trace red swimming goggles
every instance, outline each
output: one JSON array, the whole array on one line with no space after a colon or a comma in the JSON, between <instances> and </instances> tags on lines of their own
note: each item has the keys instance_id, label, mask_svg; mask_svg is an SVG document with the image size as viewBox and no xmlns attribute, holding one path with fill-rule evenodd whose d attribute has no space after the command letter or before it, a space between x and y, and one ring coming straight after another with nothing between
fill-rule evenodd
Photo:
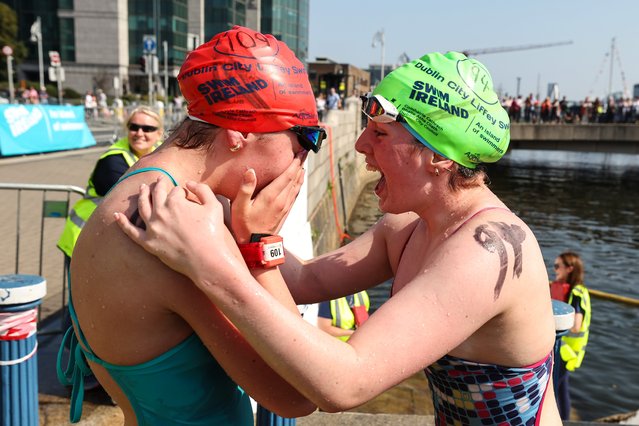
<instances>
[{"instance_id":1,"label":"red swimming goggles","mask_svg":"<svg viewBox=\"0 0 639 426\"><path fill-rule=\"evenodd\" d=\"M362 100L362 113L366 115L370 120L378 123L405 122L403 118L399 113L396 107L389 101L379 94L375 95L369 93L360 97Z\"/></svg>"}]
</instances>

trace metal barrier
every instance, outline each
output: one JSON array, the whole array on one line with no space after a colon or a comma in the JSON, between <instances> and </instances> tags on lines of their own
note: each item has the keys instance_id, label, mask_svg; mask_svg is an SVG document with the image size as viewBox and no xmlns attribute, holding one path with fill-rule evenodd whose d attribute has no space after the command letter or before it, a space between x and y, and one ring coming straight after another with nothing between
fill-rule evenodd
<instances>
[{"instance_id":1,"label":"metal barrier","mask_svg":"<svg viewBox=\"0 0 639 426\"><path fill-rule=\"evenodd\" d=\"M0 183L0 195L5 191L14 194L15 209L11 209L12 197L3 195L0 199L3 207L0 211L0 249L4 255L0 258L0 274L36 274L46 278L48 292L38 313L38 320L58 312L64 313L67 302L67 268L62 251L57 248L56 244L64 226L70 208L76 200L84 195L85 190L76 186L17 183ZM46 331L39 330L38 334L54 334L63 332L64 315L60 315L60 328L48 327ZM14 262L11 262L11 244L15 243ZM12 224L16 225L12 232ZM59 302L54 301L59 296Z\"/></svg>"}]
</instances>

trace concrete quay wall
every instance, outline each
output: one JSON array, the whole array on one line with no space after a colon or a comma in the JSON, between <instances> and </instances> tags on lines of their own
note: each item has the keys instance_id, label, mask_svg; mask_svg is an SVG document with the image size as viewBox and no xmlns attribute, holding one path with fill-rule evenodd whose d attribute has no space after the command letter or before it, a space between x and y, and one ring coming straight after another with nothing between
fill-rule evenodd
<instances>
[{"instance_id":1,"label":"concrete quay wall","mask_svg":"<svg viewBox=\"0 0 639 426\"><path fill-rule=\"evenodd\" d=\"M621 153L626 154L639 154L639 126L634 124L522 124L514 123L511 127L511 141L509 149L535 149L589 152Z\"/></svg>"},{"instance_id":2,"label":"concrete quay wall","mask_svg":"<svg viewBox=\"0 0 639 426\"><path fill-rule=\"evenodd\" d=\"M308 175L308 217L311 227L314 255L318 255L339 247L344 229L364 186L379 175L366 171L364 156L357 153L354 148L355 143L362 130L359 99L347 99L345 110L330 110L323 124L327 128L329 136L318 154L309 154L307 161Z\"/></svg>"}]
</instances>

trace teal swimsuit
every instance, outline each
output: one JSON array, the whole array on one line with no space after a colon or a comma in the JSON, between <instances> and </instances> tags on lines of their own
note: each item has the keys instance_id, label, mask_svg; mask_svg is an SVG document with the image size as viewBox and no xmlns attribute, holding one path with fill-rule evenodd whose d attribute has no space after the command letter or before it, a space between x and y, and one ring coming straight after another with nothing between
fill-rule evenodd
<instances>
[{"instance_id":1,"label":"teal swimsuit","mask_svg":"<svg viewBox=\"0 0 639 426\"><path fill-rule=\"evenodd\" d=\"M144 363L130 366L115 365L102 360L93 353L81 330L73 305L73 299L69 290L69 309L71 317L78 330L78 336L70 329L66 332L58 354L57 371L60 382L66 386L72 385L70 419L74 423L80 420L84 393L84 376L92 374L85 358L104 367L126 395L135 413L138 425L239 425L253 426L254 420L248 396L228 376L195 333L163 354ZM142 168L122 177L120 181L135 174L148 171L156 171L166 174L177 187L177 181L167 172L158 168ZM62 357L66 345L71 349L67 369L63 372ZM79 338L85 348L77 343Z\"/></svg>"}]
</instances>

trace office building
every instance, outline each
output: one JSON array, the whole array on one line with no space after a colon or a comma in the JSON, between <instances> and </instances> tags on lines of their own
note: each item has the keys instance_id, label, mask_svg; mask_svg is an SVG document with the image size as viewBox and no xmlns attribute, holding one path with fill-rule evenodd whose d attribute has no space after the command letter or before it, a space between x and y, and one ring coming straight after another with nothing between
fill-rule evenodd
<instances>
[{"instance_id":1,"label":"office building","mask_svg":"<svg viewBox=\"0 0 639 426\"><path fill-rule=\"evenodd\" d=\"M111 96L148 94L150 85L156 94L174 96L178 91L176 76L187 52L219 32L230 28L235 24L251 27L274 35L288 44L303 61L308 55L308 37L309 0L53 0L0 0L16 11L18 19L18 39L30 49L27 58L16 66L16 79L18 86L39 81L40 66L37 42L31 42L33 24L40 17L45 85L55 84L49 78L49 51L58 52L64 73L63 88L81 93L101 89Z\"/></svg>"}]
</instances>

